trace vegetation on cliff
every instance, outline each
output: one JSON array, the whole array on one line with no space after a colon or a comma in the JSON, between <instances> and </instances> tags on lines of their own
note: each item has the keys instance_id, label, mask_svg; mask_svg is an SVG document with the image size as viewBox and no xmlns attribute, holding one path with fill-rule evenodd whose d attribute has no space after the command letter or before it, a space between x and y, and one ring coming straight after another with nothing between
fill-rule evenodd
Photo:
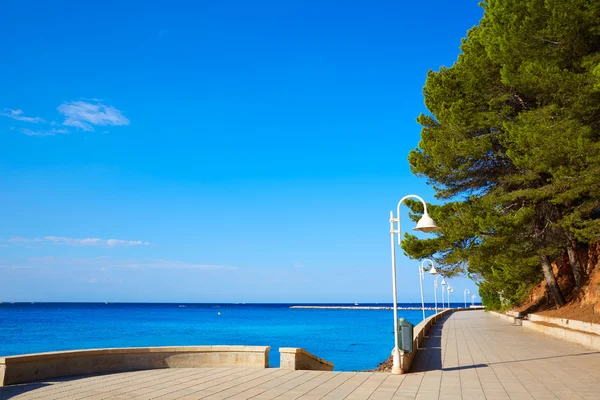
<instances>
[{"instance_id":1,"label":"vegetation on cliff","mask_svg":"<svg viewBox=\"0 0 600 400\"><path fill-rule=\"evenodd\" d=\"M480 294L485 305L495 308L520 302L543 277L556 305L564 305L565 297L552 270L551 261L563 255L567 256L577 288L587 281L586 271L577 256L579 251L600 236L600 5L597 0L490 0L481 3L485 13L479 25L471 29L463 41L458 59L451 67L429 72L424 90L425 103L430 113L419 116L418 121L422 127L420 144L408 157L413 173L426 178L443 204L430 206L430 214L443 229L438 236L423 241L407 234L403 244L404 251L413 258L433 257L448 276L465 272L480 282ZM410 202L414 219L423 209L418 202Z\"/></svg>"}]
</instances>

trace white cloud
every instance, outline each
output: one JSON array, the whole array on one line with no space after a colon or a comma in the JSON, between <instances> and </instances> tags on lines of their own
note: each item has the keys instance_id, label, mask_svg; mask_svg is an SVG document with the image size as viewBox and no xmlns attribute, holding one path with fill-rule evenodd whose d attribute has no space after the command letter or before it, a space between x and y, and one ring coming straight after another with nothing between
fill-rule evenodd
<instances>
[{"instance_id":1,"label":"white cloud","mask_svg":"<svg viewBox=\"0 0 600 400\"><path fill-rule=\"evenodd\" d=\"M24 112L22 110L18 109L16 110L4 108L4 112L0 112L0 116L3 116L11 118L15 120L34 123L44 123L47 122L43 119L39 117L28 117L24 116Z\"/></svg>"},{"instance_id":2,"label":"white cloud","mask_svg":"<svg viewBox=\"0 0 600 400\"><path fill-rule=\"evenodd\" d=\"M237 267L213 264L201 264L184 262L161 259L145 259L141 260L129 260L121 267L140 269L190 269L213 270L235 270Z\"/></svg>"},{"instance_id":3,"label":"white cloud","mask_svg":"<svg viewBox=\"0 0 600 400\"><path fill-rule=\"evenodd\" d=\"M158 269L170 269L175 270L179 269L196 270L236 270L239 268L225 265L194 263L163 259L148 258L142 259L121 259L106 257L106 256L90 258L77 258L48 256L23 259L23 263L4 263L0 261L0 268L9 268L13 269L18 268L68 268L106 272L109 270L122 269L147 270Z\"/></svg>"},{"instance_id":4,"label":"white cloud","mask_svg":"<svg viewBox=\"0 0 600 400\"><path fill-rule=\"evenodd\" d=\"M94 125L99 126L110 126L129 125L130 121L122 115L121 111L111 106L105 105L94 99L95 103L80 101L66 102L59 106L57 110L66 117L62 125L75 127L87 131L94 131Z\"/></svg>"},{"instance_id":5,"label":"white cloud","mask_svg":"<svg viewBox=\"0 0 600 400\"><path fill-rule=\"evenodd\" d=\"M65 129L55 129L45 130L35 131L25 128L21 129L20 128L20 132L28 136L36 136L40 137L45 136L54 136L59 133L62 134L69 133L69 131Z\"/></svg>"},{"instance_id":6,"label":"white cloud","mask_svg":"<svg viewBox=\"0 0 600 400\"><path fill-rule=\"evenodd\" d=\"M104 239L96 238L72 238L53 236L46 236L42 238L32 238L14 237L8 240L8 242L16 244L43 243L62 244L72 246L94 246L117 247L121 247L149 245L152 243L148 242L145 242L138 240Z\"/></svg>"}]
</instances>

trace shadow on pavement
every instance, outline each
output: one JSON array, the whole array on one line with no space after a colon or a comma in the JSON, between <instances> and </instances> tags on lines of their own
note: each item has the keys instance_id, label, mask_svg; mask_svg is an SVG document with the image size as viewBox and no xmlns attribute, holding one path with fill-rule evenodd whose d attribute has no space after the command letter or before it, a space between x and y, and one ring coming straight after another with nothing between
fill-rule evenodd
<instances>
[{"instance_id":1,"label":"shadow on pavement","mask_svg":"<svg viewBox=\"0 0 600 400\"><path fill-rule=\"evenodd\" d=\"M0 400L10 399L15 396L25 393L29 391L38 389L44 387L48 386L51 384L43 383L33 383L29 384L24 384L8 386L0 387Z\"/></svg>"}]
</instances>

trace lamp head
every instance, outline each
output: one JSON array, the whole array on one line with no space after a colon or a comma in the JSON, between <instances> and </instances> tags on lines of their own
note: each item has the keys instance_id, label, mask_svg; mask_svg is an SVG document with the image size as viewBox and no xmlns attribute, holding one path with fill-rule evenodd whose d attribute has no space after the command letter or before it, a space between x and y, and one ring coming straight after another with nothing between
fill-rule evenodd
<instances>
[{"instance_id":1,"label":"lamp head","mask_svg":"<svg viewBox=\"0 0 600 400\"><path fill-rule=\"evenodd\" d=\"M446 285L446 282L444 278L442 278L441 285Z\"/></svg>"},{"instance_id":2,"label":"lamp head","mask_svg":"<svg viewBox=\"0 0 600 400\"><path fill-rule=\"evenodd\" d=\"M438 274L438 273L433 264L432 265L432 266L430 270L429 269L429 274L435 275Z\"/></svg>"},{"instance_id":3,"label":"lamp head","mask_svg":"<svg viewBox=\"0 0 600 400\"><path fill-rule=\"evenodd\" d=\"M434 231L440 230L441 228L437 226L431 217L426 213L424 213L420 220L417 223L417 225L413 230L419 231L427 233Z\"/></svg>"}]
</instances>

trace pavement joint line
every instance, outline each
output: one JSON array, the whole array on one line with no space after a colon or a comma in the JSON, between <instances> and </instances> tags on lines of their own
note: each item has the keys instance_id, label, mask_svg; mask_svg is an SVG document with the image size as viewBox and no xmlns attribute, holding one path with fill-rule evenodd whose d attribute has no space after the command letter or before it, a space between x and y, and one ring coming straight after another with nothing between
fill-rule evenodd
<instances>
[{"instance_id":1,"label":"pavement joint line","mask_svg":"<svg viewBox=\"0 0 600 400\"><path fill-rule=\"evenodd\" d=\"M205 374L197 373L200 371L195 371L192 368L189 374L184 374L176 370L178 369L173 369L174 374L169 374L166 379L162 379L159 381L154 381L152 384L143 386L132 391L131 386L123 388L125 391L118 395L127 395L131 398L135 398L135 395L128 395L128 393L134 393L140 390L145 390L161 384L166 381L170 380L172 376L179 376L179 379L184 378L192 377L197 375L201 375L201 378L210 377L232 371L235 368L228 368L225 370L218 370L213 374ZM120 387L108 392L109 393L115 392L123 389ZM147 393L141 393L138 395L143 395ZM107 398L112 398L110 397L104 397Z\"/></svg>"},{"instance_id":2,"label":"pavement joint line","mask_svg":"<svg viewBox=\"0 0 600 400\"><path fill-rule=\"evenodd\" d=\"M356 376L356 372L348 373L348 375L350 375L339 384L320 397L319 399L323 399L324 398L339 387L355 376ZM338 376L342 376L344 375L340 375ZM313 389L314 390L317 388Z\"/></svg>"},{"instance_id":3,"label":"pavement joint line","mask_svg":"<svg viewBox=\"0 0 600 400\"><path fill-rule=\"evenodd\" d=\"M217 394L225 392L234 388L237 388L244 385L254 381L261 381L254 384L254 385L242 390L242 392L237 392L228 397L232 397L238 394L243 392L244 390L248 390L254 388L259 385L275 380L278 378L288 375L292 372L291 371L278 376L276 372L285 371L283 370L271 368L266 368L269 372L264 375L248 380L226 388L222 390L208 396L205 398L209 398ZM271 379L263 380L263 378L270 378ZM272 375L275 375L275 377L272 377Z\"/></svg>"},{"instance_id":4,"label":"pavement joint line","mask_svg":"<svg viewBox=\"0 0 600 400\"><path fill-rule=\"evenodd\" d=\"M336 389L338 387L343 383L344 383L353 376L356 374L348 373L350 376L345 379L339 384L322 395L318 398L320 399L326 396L332 391ZM332 375L332 377L326 381L324 382L329 382L335 379L340 376L344 377L345 372L342 372L338 374L340 375ZM318 386L313 388L303 394L303 396L308 395L312 392L321 388L321 385Z\"/></svg>"},{"instance_id":5,"label":"pavement joint line","mask_svg":"<svg viewBox=\"0 0 600 400\"><path fill-rule=\"evenodd\" d=\"M193 369L187 370L185 374L181 373L177 368L172 368L173 372L169 374L165 377L162 377L148 385L144 385L149 381L145 381L141 383L143 386L139 388L134 389L134 391L145 390L164 383L170 381L172 376L178 376L178 374L185 375L183 376L188 377L193 376L199 373ZM130 384L129 386L125 387L125 391L118 395L125 395L132 392ZM113 392L121 390L121 386L110 391L101 394L107 395ZM79 400L98 395L97 393L94 393L89 396L79 397L78 400ZM137 396L131 396L131 398L139 397L148 393L141 393ZM107 397L102 397L102 399L109 399L113 397L111 395Z\"/></svg>"},{"instance_id":6,"label":"pavement joint line","mask_svg":"<svg viewBox=\"0 0 600 400\"><path fill-rule=\"evenodd\" d=\"M99 386L102 387L109 387L117 385L120 382L127 381L129 378L128 373L122 374L117 373L111 376L111 378L114 376L114 380L111 379L108 384L104 381L100 380L88 386L86 389L92 389ZM62 390L56 393L56 395L60 394L64 394L70 392L77 391L81 389L78 385L70 385L66 390ZM145 376L144 378L139 381L145 382L151 379L155 375L160 375L160 371L156 369L156 373L150 375L150 377ZM39 397L39 398L46 399L46 397ZM38 400L38 396L33 398Z\"/></svg>"},{"instance_id":7,"label":"pavement joint line","mask_svg":"<svg viewBox=\"0 0 600 400\"><path fill-rule=\"evenodd\" d=\"M316 374L311 378L306 381L302 382L297 385L278 395L273 398L273 400L278 398L302 385L311 381L323 375L324 372L320 372L322 373Z\"/></svg>"},{"instance_id":8,"label":"pavement joint line","mask_svg":"<svg viewBox=\"0 0 600 400\"><path fill-rule=\"evenodd\" d=\"M179 391L183 391L199 384L197 380L199 378L209 377L210 376L219 374L219 368L218 371L213 374L206 374L206 375L199 373L195 375L189 376L188 379L187 386L175 388L171 388L170 392L159 394L152 398L153 399L159 398L167 395L171 395ZM235 368L228 368L224 371L231 371L235 370ZM233 374L225 375L219 379L224 378L228 376L235 375ZM209 380L203 382L211 382ZM156 391L160 393L160 390ZM132 397L135 398L136 396Z\"/></svg>"},{"instance_id":9,"label":"pavement joint line","mask_svg":"<svg viewBox=\"0 0 600 400\"><path fill-rule=\"evenodd\" d=\"M494 365L490 364L487 356L485 356L485 352L481 349L484 356L488 362L488 364L496 377L500 383L503 389L508 396L511 397L509 391L498 375L497 371L494 367ZM486 341L485 336L486 335L480 335L478 338L484 342L485 344L489 349L491 351L495 354L498 359L502 360L490 344ZM499 362L501 363L496 362L492 364L502 365L505 366L504 362ZM477 341L477 337L476 340L477 345L481 348L481 347ZM512 374L510 370L508 371Z\"/></svg>"},{"instance_id":10,"label":"pavement joint line","mask_svg":"<svg viewBox=\"0 0 600 400\"><path fill-rule=\"evenodd\" d=\"M331 375L331 377L320 383L315 387L311 388L307 391L295 398L296 399L300 398L306 395L312 391L318 388L325 383L330 381L336 377L336 375ZM303 384L306 384L313 380L311 379ZM323 374L322 374L318 376L320 377L325 375ZM302 384L298 386L295 388L302 386Z\"/></svg>"},{"instance_id":11,"label":"pavement joint line","mask_svg":"<svg viewBox=\"0 0 600 400\"><path fill-rule=\"evenodd\" d=\"M370 399L377 390L383 383L383 382L387 380L387 377L382 380L377 385L369 395L367 398L367 400ZM372 373L374 374L370 376L372 377L367 378L367 380L374 376L377 376L377 373Z\"/></svg>"},{"instance_id":12,"label":"pavement joint line","mask_svg":"<svg viewBox=\"0 0 600 400\"><path fill-rule=\"evenodd\" d=\"M368 376L367 376L358 383L359 384L347 394L343 398L347 397L354 392L355 389L368 379ZM364 376L360 375L358 374L360 373L354 373L356 374L347 381L348 382L354 379L361 378ZM331 391L326 395L321 398L325 398L331 394L332 395L335 390L335 389ZM339 388L342 386L341 385L337 387Z\"/></svg>"},{"instance_id":13,"label":"pavement joint line","mask_svg":"<svg viewBox=\"0 0 600 400\"><path fill-rule=\"evenodd\" d=\"M486 363L490 369L502 389L508 398L509 396L506 390L502 384L502 383L494 370L490 366L490 365L489 361L480 345L476 339L476 337L481 336L481 335L475 336L472 332L468 332L470 333L473 340L472 341L479 350L483 359L487 362ZM484 392L485 394L485 390L484 388ZM479 373L478 376L479 378ZM482 387L483 389L483 384Z\"/></svg>"},{"instance_id":14,"label":"pavement joint line","mask_svg":"<svg viewBox=\"0 0 600 400\"><path fill-rule=\"evenodd\" d=\"M398 376L390 374L388 377L383 380L379 386L379 387L389 380L394 379L396 378L390 378L393 376ZM397 385L395 390L394 388L394 393L393 393L391 398L393 399L401 384L404 379L403 379L398 383L398 387ZM375 393L374 391L369 397L369 400Z\"/></svg>"},{"instance_id":15,"label":"pavement joint line","mask_svg":"<svg viewBox=\"0 0 600 400\"><path fill-rule=\"evenodd\" d=\"M292 381L297 378L304 376L309 371L303 370L303 373L296 376L294 376L290 379L283 382L286 383ZM253 398L261 395L262 394L267 392L274 388L269 388L257 394L250 397L251 398ZM294 374L290 374L288 375L292 375Z\"/></svg>"},{"instance_id":16,"label":"pavement joint line","mask_svg":"<svg viewBox=\"0 0 600 400\"><path fill-rule=\"evenodd\" d=\"M293 390L299 386L314 379L319 376L323 374L323 372L317 374L315 374L311 377L298 383L291 387L285 387L281 393L276 393L273 395L275 396L270 399L274 399L283 395ZM316 371L305 371L305 373L296 377L297 378L305 377L306 376L310 374L310 372L318 372ZM279 388L277 387L269 389L265 392L275 389ZM292 379L287 382L292 382L295 380L293 379ZM275 390L275 392L278 392L278 390Z\"/></svg>"},{"instance_id":17,"label":"pavement joint line","mask_svg":"<svg viewBox=\"0 0 600 400\"><path fill-rule=\"evenodd\" d=\"M466 336L465 331L469 333L470 335L470 331L468 327L464 327L467 328L462 332L464 340L465 340L467 351L468 351L471 358L471 360L473 364L471 365L476 365L475 359L473 358L473 354L467 340ZM484 396L487 400L487 394L486 396L485 391L482 384L480 374L479 376L478 367L474 368L476 376L477 376L477 381L480 387L481 391L484 395Z\"/></svg>"},{"instance_id":18,"label":"pavement joint line","mask_svg":"<svg viewBox=\"0 0 600 400\"><path fill-rule=\"evenodd\" d=\"M230 398L238 396L246 390L251 390L256 388L261 385L269 383L288 376L293 376L295 371L293 370L289 370L284 373L264 382L263 382L258 385L253 386L247 389L245 389L241 392L236 393L226 398ZM281 371L285 371L283 370L278 370ZM256 395L252 396L255 397Z\"/></svg>"},{"instance_id":19,"label":"pavement joint line","mask_svg":"<svg viewBox=\"0 0 600 400\"><path fill-rule=\"evenodd\" d=\"M73 386L77 386L83 380L91 380L93 384L102 382L105 386L107 381L109 382L114 381L120 381L125 379L117 373L107 373L109 374L93 375L87 375L73 376L69 381L65 382L65 386L63 391L62 384L60 389L57 389L56 384L53 384L36 390L36 395L40 393L44 393L50 391L54 391L59 390L59 392L64 392L70 390L69 388ZM146 372L154 372L154 370L150 371L143 371ZM34 397L31 399L35 399L39 397ZM43 383L46 381L42 381L39 383ZM135 372L141 372L140 370ZM102 378L108 378L103 380Z\"/></svg>"},{"instance_id":20,"label":"pavement joint line","mask_svg":"<svg viewBox=\"0 0 600 400\"><path fill-rule=\"evenodd\" d=\"M205 383L217 381L221 379L225 379L229 378L233 376L233 379L242 379L248 377L257 373L256 369L251 369L250 371L243 369L239 369L239 375L237 372L215 379L203 382L201 383ZM192 396L196 393L198 393L231 381L231 379L229 379L224 382L219 382L215 384L199 389L194 392L185 396ZM208 395L210 396L219 392L215 392ZM265 369L261 369L257 372L261 372ZM232 368L232 370L236 370L236 368ZM199 384L189 387L197 386ZM247 373L241 373L245 371ZM209 396L204 396L207 397ZM203 397L198 397L201 398Z\"/></svg>"},{"instance_id":21,"label":"pavement joint line","mask_svg":"<svg viewBox=\"0 0 600 400\"><path fill-rule=\"evenodd\" d=\"M526 384L520 379L518 375L514 374L513 370L511 369L511 365L507 365L515 362L522 366L523 362L518 361L514 355L506 348L499 343L496 339L490 337L490 340L498 346L502 348L505 353L510 355L513 360L503 363L506 367L519 381L531 396L535 398L529 389L528 389ZM551 394L553 392L535 375L537 374L532 374L536 380L537 379ZM531 373L529 369L525 367L526 370ZM545 368L544 371L549 372Z\"/></svg>"}]
</instances>

